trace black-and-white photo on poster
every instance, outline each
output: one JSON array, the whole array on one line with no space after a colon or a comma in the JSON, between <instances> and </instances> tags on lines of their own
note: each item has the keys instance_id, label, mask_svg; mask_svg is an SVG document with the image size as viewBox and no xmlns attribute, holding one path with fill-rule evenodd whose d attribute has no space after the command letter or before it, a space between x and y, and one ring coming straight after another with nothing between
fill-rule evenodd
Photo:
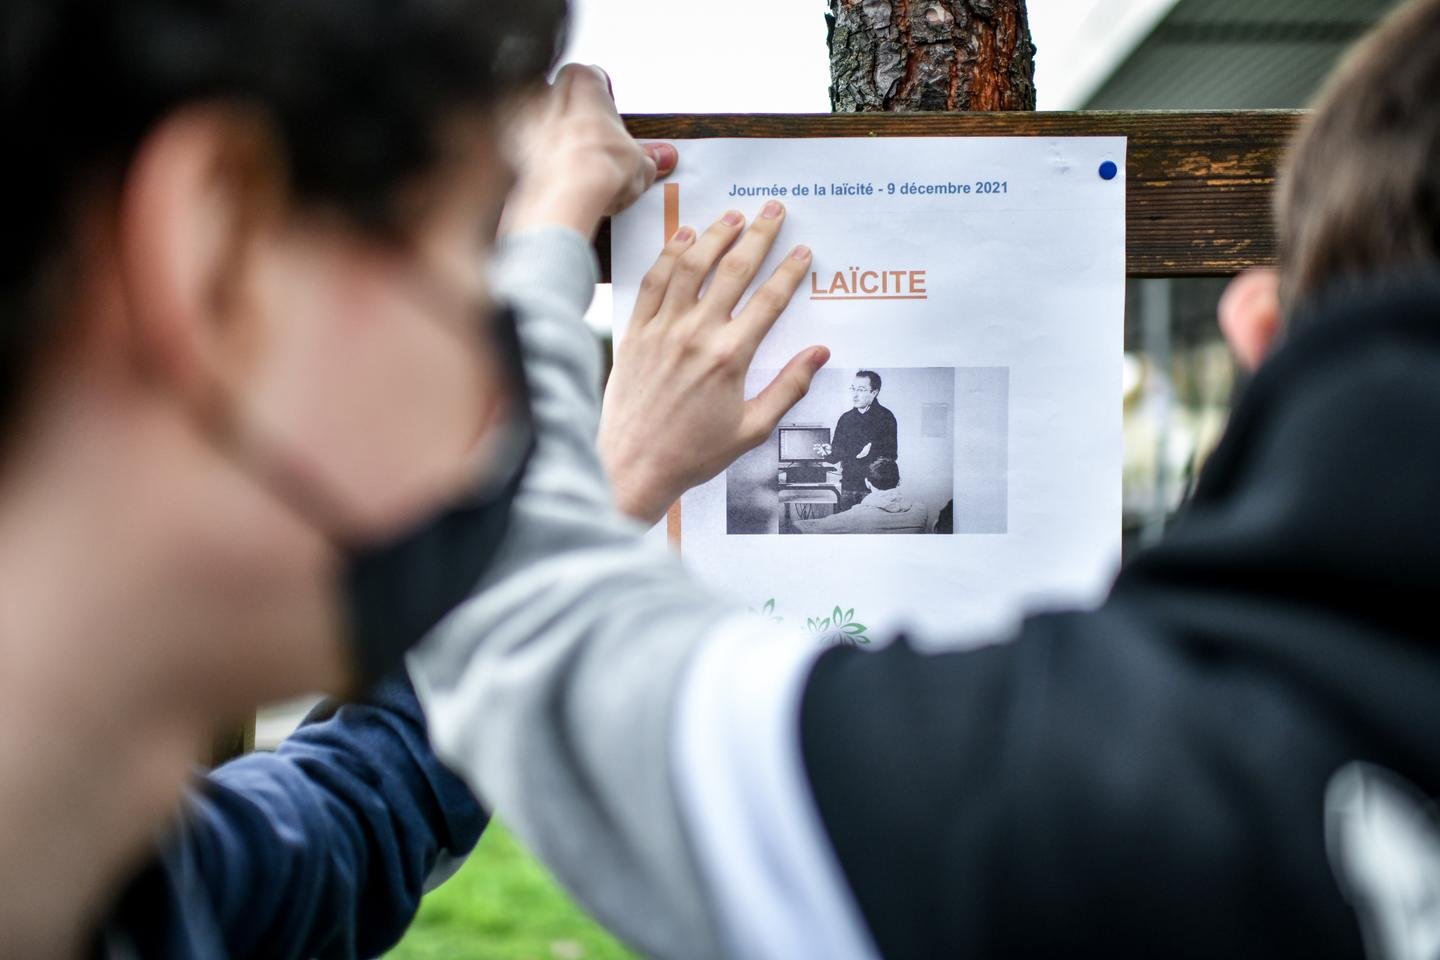
<instances>
[{"instance_id":1,"label":"black-and-white photo on poster","mask_svg":"<svg viewBox=\"0 0 1440 960\"><path fill-rule=\"evenodd\" d=\"M821 370L807 395L778 426L769 441L737 460L726 473L726 513L728 534L836 535L841 534L939 534L1005 532L1008 371L1003 368L870 368ZM774 371L753 371L750 378L763 385ZM957 444L965 453L957 467Z\"/></svg>"}]
</instances>

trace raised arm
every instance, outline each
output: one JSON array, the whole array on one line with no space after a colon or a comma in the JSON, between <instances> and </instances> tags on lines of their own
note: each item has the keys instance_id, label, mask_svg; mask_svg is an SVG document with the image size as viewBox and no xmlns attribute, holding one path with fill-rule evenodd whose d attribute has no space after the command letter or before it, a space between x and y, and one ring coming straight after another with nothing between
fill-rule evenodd
<instances>
[{"instance_id":1,"label":"raised arm","mask_svg":"<svg viewBox=\"0 0 1440 960\"><path fill-rule=\"evenodd\" d=\"M642 542L642 526L616 512L594 440L599 414L599 354L581 319L594 278L590 245L570 230L549 229L511 237L503 245L497 285L517 308L540 436L539 447L520 499L504 566L423 647L412 661L438 748L603 921L655 956L719 956L715 929L674 788L675 703L692 650L717 630L764 632L742 609L693 583L671 556ZM715 256L740 234L740 225L721 222L697 243L704 256ZM674 388L717 392L713 363L699 362ZM757 227L742 248L758 263L779 225ZM668 247L666 263L673 264L698 241L682 236ZM801 260L774 282L794 288ZM743 387L743 361L726 378ZM739 404L730 423L743 423L747 408ZM794 403L772 395L776 408Z\"/></svg>"},{"instance_id":2,"label":"raised arm","mask_svg":"<svg viewBox=\"0 0 1440 960\"><path fill-rule=\"evenodd\" d=\"M653 956L699 958L722 956L721 924L677 785L679 706L688 666L712 638L732 634L801 661L811 650L770 634L732 601L715 596L689 579L673 557L642 542L643 526L617 512L595 442L600 423L599 348L581 321L595 278L593 255L582 233L554 227L528 230L503 241L496 286L517 308L539 434L537 451L519 501L503 564L411 659L438 749L603 922ZM809 251L797 249L737 315L736 306L783 225L784 210L776 206L745 231L743 216L727 216L702 233L683 229L671 240L647 281L611 385L605 424L607 458L631 513L652 520L687 486L764 438L804 391L826 352L806 350L757 399L744 399L744 375L754 348L784 308L808 268ZM599 111L604 86L576 75L571 103ZM676 359L664 381L633 381L659 361ZM705 453L683 468L663 456L686 446ZM642 411L667 410L665 422L639 436L631 425L656 418ZM701 298L701 284L723 258L725 265ZM777 718L789 701L776 697Z\"/></svg>"}]
</instances>

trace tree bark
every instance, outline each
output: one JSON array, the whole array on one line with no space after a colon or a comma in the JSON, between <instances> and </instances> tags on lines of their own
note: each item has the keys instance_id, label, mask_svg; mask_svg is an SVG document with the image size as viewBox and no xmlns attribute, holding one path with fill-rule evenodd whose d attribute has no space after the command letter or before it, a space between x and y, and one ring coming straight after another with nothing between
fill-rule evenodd
<instances>
[{"instance_id":1,"label":"tree bark","mask_svg":"<svg viewBox=\"0 0 1440 960\"><path fill-rule=\"evenodd\" d=\"M993 111L1035 109L1034 54L1024 0L829 0L829 46L831 66L831 103L833 112L900 111Z\"/></svg>"}]
</instances>

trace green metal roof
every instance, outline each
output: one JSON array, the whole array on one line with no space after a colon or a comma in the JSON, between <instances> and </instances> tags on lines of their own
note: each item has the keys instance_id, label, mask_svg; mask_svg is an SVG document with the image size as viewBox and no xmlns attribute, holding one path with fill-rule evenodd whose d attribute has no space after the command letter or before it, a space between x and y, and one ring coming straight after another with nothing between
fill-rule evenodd
<instances>
[{"instance_id":1,"label":"green metal roof","mask_svg":"<svg viewBox=\"0 0 1440 960\"><path fill-rule=\"evenodd\" d=\"M1304 106L1345 49L1397 4L1396 0L1180 0L1141 44L1115 70L1084 105L1093 109L1287 108Z\"/></svg>"}]
</instances>

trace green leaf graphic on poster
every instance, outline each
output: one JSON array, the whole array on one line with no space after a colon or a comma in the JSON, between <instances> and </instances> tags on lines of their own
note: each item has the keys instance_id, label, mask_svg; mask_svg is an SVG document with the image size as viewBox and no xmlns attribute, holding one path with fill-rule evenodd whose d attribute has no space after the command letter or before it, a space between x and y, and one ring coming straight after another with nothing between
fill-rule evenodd
<instances>
[{"instance_id":1,"label":"green leaf graphic on poster","mask_svg":"<svg viewBox=\"0 0 1440 960\"><path fill-rule=\"evenodd\" d=\"M775 598L770 598L764 602L758 610L754 607L749 608L749 612L775 623L782 623L784 618L774 614L776 602Z\"/></svg>"},{"instance_id":2,"label":"green leaf graphic on poster","mask_svg":"<svg viewBox=\"0 0 1440 960\"><path fill-rule=\"evenodd\" d=\"M821 643L832 645L842 644L857 645L868 645L871 641L867 634L868 626L855 620L855 608L842 609L841 605L836 605L828 616L808 617L805 622L805 631ZM751 613L775 623L783 623L785 618L775 613L777 600L771 597L758 608L750 607Z\"/></svg>"}]
</instances>

